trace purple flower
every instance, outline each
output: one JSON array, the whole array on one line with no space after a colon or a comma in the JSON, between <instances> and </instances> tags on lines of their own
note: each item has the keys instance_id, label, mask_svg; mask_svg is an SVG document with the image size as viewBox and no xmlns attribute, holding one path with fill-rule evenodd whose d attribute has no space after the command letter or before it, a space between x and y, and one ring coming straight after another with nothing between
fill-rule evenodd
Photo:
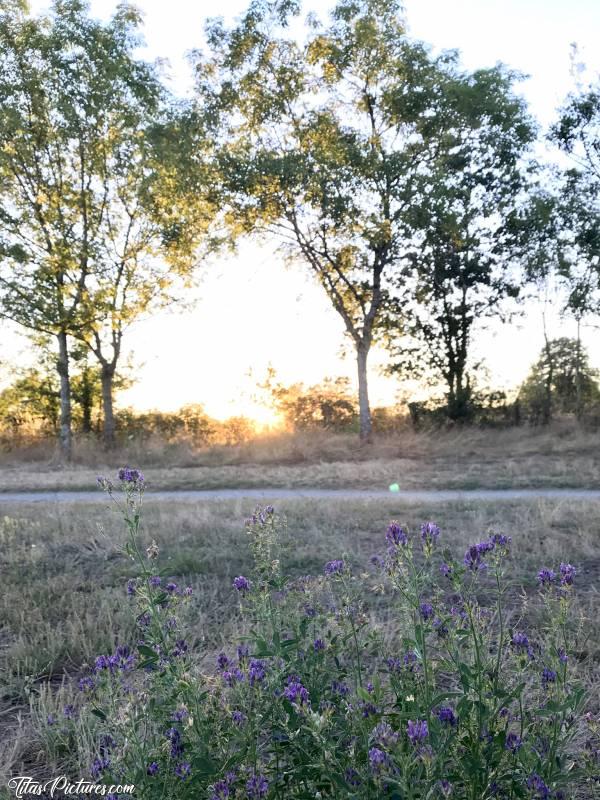
<instances>
[{"instance_id":1,"label":"purple flower","mask_svg":"<svg viewBox=\"0 0 600 800\"><path fill-rule=\"evenodd\" d=\"M244 681L244 675L239 668L235 667L231 671L227 670L222 673L222 677L227 686L232 686L239 682Z\"/></svg>"},{"instance_id":2,"label":"purple flower","mask_svg":"<svg viewBox=\"0 0 600 800\"><path fill-rule=\"evenodd\" d=\"M149 578L149 583L151 587L156 588L160 586L161 584L161 577L159 576L153 576Z\"/></svg>"},{"instance_id":3,"label":"purple flower","mask_svg":"<svg viewBox=\"0 0 600 800\"><path fill-rule=\"evenodd\" d=\"M453 573L453 568L452 566L445 563L444 563L440 566L440 570L441 574L445 577L448 578L452 577Z\"/></svg>"},{"instance_id":4,"label":"purple flower","mask_svg":"<svg viewBox=\"0 0 600 800\"><path fill-rule=\"evenodd\" d=\"M385 538L388 543L393 546L406 546L408 543L408 537L406 533L397 522L393 521L388 526Z\"/></svg>"},{"instance_id":5,"label":"purple flower","mask_svg":"<svg viewBox=\"0 0 600 800\"><path fill-rule=\"evenodd\" d=\"M263 681L266 676L266 667L265 662L259 659L251 659L249 666L248 675L249 684L252 686Z\"/></svg>"},{"instance_id":6,"label":"purple flower","mask_svg":"<svg viewBox=\"0 0 600 800\"><path fill-rule=\"evenodd\" d=\"M487 569L487 565L483 560L483 556L494 549L493 543L489 541L485 541L470 546L466 552L463 561L464 565L472 571L484 570Z\"/></svg>"},{"instance_id":7,"label":"purple flower","mask_svg":"<svg viewBox=\"0 0 600 800\"><path fill-rule=\"evenodd\" d=\"M174 657L179 657L183 655L187 652L188 648L187 643L182 639L178 639L175 643L172 653Z\"/></svg>"},{"instance_id":8,"label":"purple flower","mask_svg":"<svg viewBox=\"0 0 600 800\"><path fill-rule=\"evenodd\" d=\"M576 574L576 568L570 564L562 563L560 565L560 579L561 585L571 585L573 581Z\"/></svg>"},{"instance_id":9,"label":"purple flower","mask_svg":"<svg viewBox=\"0 0 600 800\"><path fill-rule=\"evenodd\" d=\"M234 710L231 715L232 720L235 725L241 727L245 722L247 718L242 712L238 710Z\"/></svg>"},{"instance_id":10,"label":"purple flower","mask_svg":"<svg viewBox=\"0 0 600 800\"><path fill-rule=\"evenodd\" d=\"M52 726L56 723L56 719L55 715L51 714L48 714L47 717L46 721L48 726Z\"/></svg>"},{"instance_id":11,"label":"purple flower","mask_svg":"<svg viewBox=\"0 0 600 800\"><path fill-rule=\"evenodd\" d=\"M210 800L227 800L231 795L231 783L226 779L220 780L214 784L213 790L213 794L211 795Z\"/></svg>"},{"instance_id":12,"label":"purple flower","mask_svg":"<svg viewBox=\"0 0 600 800\"><path fill-rule=\"evenodd\" d=\"M557 678L557 673L549 668L544 668L541 678L543 686L547 688L550 683L555 683Z\"/></svg>"},{"instance_id":13,"label":"purple flower","mask_svg":"<svg viewBox=\"0 0 600 800\"><path fill-rule=\"evenodd\" d=\"M512 537L497 533L493 534L490 540L495 547L500 548L507 550L510 546L512 542Z\"/></svg>"},{"instance_id":14,"label":"purple flower","mask_svg":"<svg viewBox=\"0 0 600 800\"><path fill-rule=\"evenodd\" d=\"M423 620L426 621L430 620L434 614L433 606L429 603L421 603L419 607L420 614Z\"/></svg>"},{"instance_id":15,"label":"purple flower","mask_svg":"<svg viewBox=\"0 0 600 800\"><path fill-rule=\"evenodd\" d=\"M184 721L189 715L188 709L184 707L180 707L173 713L171 718L173 721L180 722Z\"/></svg>"},{"instance_id":16,"label":"purple flower","mask_svg":"<svg viewBox=\"0 0 600 800\"><path fill-rule=\"evenodd\" d=\"M419 720L415 721L409 720L407 726L407 733L410 740L413 745L416 745L423 741L428 735L428 726L426 720Z\"/></svg>"},{"instance_id":17,"label":"purple flower","mask_svg":"<svg viewBox=\"0 0 600 800\"><path fill-rule=\"evenodd\" d=\"M324 574L329 576L334 575L342 574L344 570L345 565L343 560L338 559L327 562L324 568Z\"/></svg>"},{"instance_id":18,"label":"purple flower","mask_svg":"<svg viewBox=\"0 0 600 800\"><path fill-rule=\"evenodd\" d=\"M345 772L345 779L348 784L353 787L357 787L361 785L361 780L359 775L357 771L353 768L347 768Z\"/></svg>"},{"instance_id":19,"label":"purple flower","mask_svg":"<svg viewBox=\"0 0 600 800\"><path fill-rule=\"evenodd\" d=\"M551 569L542 568L538 573L537 579L541 586L547 586L552 584L556 577L556 573Z\"/></svg>"},{"instance_id":20,"label":"purple flower","mask_svg":"<svg viewBox=\"0 0 600 800\"><path fill-rule=\"evenodd\" d=\"M181 740L181 733L177 728L171 727L165 734L170 743L170 754L172 758L176 758L182 754L184 749L184 746Z\"/></svg>"},{"instance_id":21,"label":"purple flower","mask_svg":"<svg viewBox=\"0 0 600 800\"><path fill-rule=\"evenodd\" d=\"M313 646L315 652L317 652L325 650L325 644L322 639L319 638L314 641Z\"/></svg>"},{"instance_id":22,"label":"purple flower","mask_svg":"<svg viewBox=\"0 0 600 800\"><path fill-rule=\"evenodd\" d=\"M172 594L177 592L178 588L177 584L173 582L170 582L166 584L166 591Z\"/></svg>"},{"instance_id":23,"label":"purple flower","mask_svg":"<svg viewBox=\"0 0 600 800\"><path fill-rule=\"evenodd\" d=\"M238 645L237 650L238 663L242 664L249 656L249 647L246 645Z\"/></svg>"},{"instance_id":24,"label":"purple flower","mask_svg":"<svg viewBox=\"0 0 600 800\"><path fill-rule=\"evenodd\" d=\"M559 648L558 651L558 657L561 663L566 664L568 663L568 656L566 652L563 648Z\"/></svg>"},{"instance_id":25,"label":"purple flower","mask_svg":"<svg viewBox=\"0 0 600 800\"><path fill-rule=\"evenodd\" d=\"M242 594L244 594L249 591L251 587L251 583L248 579L243 576L234 577L233 586L236 590Z\"/></svg>"},{"instance_id":26,"label":"purple flower","mask_svg":"<svg viewBox=\"0 0 600 800\"><path fill-rule=\"evenodd\" d=\"M247 781L246 786L246 795L249 800L259 800L267 795L269 786L268 780L262 775L254 773Z\"/></svg>"},{"instance_id":27,"label":"purple flower","mask_svg":"<svg viewBox=\"0 0 600 800\"><path fill-rule=\"evenodd\" d=\"M183 589L183 596L187 597L192 596L193 592L193 588L190 586L188 586Z\"/></svg>"},{"instance_id":28,"label":"purple flower","mask_svg":"<svg viewBox=\"0 0 600 800\"><path fill-rule=\"evenodd\" d=\"M370 737L374 743L388 748L391 747L397 743L399 736L386 721L381 721L373 730Z\"/></svg>"},{"instance_id":29,"label":"purple flower","mask_svg":"<svg viewBox=\"0 0 600 800\"><path fill-rule=\"evenodd\" d=\"M105 758L96 758L92 764L90 769L91 775L94 779L98 779L104 770L110 766L110 760Z\"/></svg>"},{"instance_id":30,"label":"purple flower","mask_svg":"<svg viewBox=\"0 0 600 800\"><path fill-rule=\"evenodd\" d=\"M114 672L118 669L122 671L128 671L134 668L135 662L135 655L131 652L129 647L125 645L122 645L117 647L114 654L109 657L109 669Z\"/></svg>"},{"instance_id":31,"label":"purple flower","mask_svg":"<svg viewBox=\"0 0 600 800\"><path fill-rule=\"evenodd\" d=\"M370 702L361 702L360 706L362 717L366 719L367 718L378 714L379 710L374 703Z\"/></svg>"},{"instance_id":32,"label":"purple flower","mask_svg":"<svg viewBox=\"0 0 600 800\"><path fill-rule=\"evenodd\" d=\"M350 691L349 687L345 683L334 680L331 684L331 691L336 694L342 697L346 697Z\"/></svg>"},{"instance_id":33,"label":"purple flower","mask_svg":"<svg viewBox=\"0 0 600 800\"><path fill-rule=\"evenodd\" d=\"M127 583L127 595L130 596L134 595L136 590L136 580L134 579L130 579Z\"/></svg>"},{"instance_id":34,"label":"purple flower","mask_svg":"<svg viewBox=\"0 0 600 800\"><path fill-rule=\"evenodd\" d=\"M441 723L448 726L452 727L456 727L458 724L458 718L455 713L453 709L449 707L440 707L435 713Z\"/></svg>"},{"instance_id":35,"label":"purple flower","mask_svg":"<svg viewBox=\"0 0 600 800\"><path fill-rule=\"evenodd\" d=\"M93 690L95 686L94 679L90 676L85 676L79 680L78 686L80 691L84 692Z\"/></svg>"},{"instance_id":36,"label":"purple flower","mask_svg":"<svg viewBox=\"0 0 600 800\"><path fill-rule=\"evenodd\" d=\"M369 763L371 771L376 774L382 771L389 763L389 758L386 753L377 747L373 747L368 750Z\"/></svg>"},{"instance_id":37,"label":"purple flower","mask_svg":"<svg viewBox=\"0 0 600 800\"><path fill-rule=\"evenodd\" d=\"M144 484L144 475L140 470L128 467L123 467L118 470L118 478L121 483L130 485L135 488L142 488Z\"/></svg>"},{"instance_id":38,"label":"purple flower","mask_svg":"<svg viewBox=\"0 0 600 800\"><path fill-rule=\"evenodd\" d=\"M527 780L526 784L531 793L532 798L536 798L536 800L549 800L551 795L550 790L540 776L535 773L532 773Z\"/></svg>"},{"instance_id":39,"label":"purple flower","mask_svg":"<svg viewBox=\"0 0 600 800\"><path fill-rule=\"evenodd\" d=\"M527 635L521 632L514 632L511 642L511 646L515 649L515 651L522 654L527 653L528 657L533 659L533 650L529 642Z\"/></svg>"},{"instance_id":40,"label":"purple flower","mask_svg":"<svg viewBox=\"0 0 600 800\"><path fill-rule=\"evenodd\" d=\"M522 746L522 740L520 736L514 732L510 732L507 736L505 742L505 748L515 755Z\"/></svg>"},{"instance_id":41,"label":"purple flower","mask_svg":"<svg viewBox=\"0 0 600 800\"><path fill-rule=\"evenodd\" d=\"M110 665L108 657L104 655L100 655L95 659L94 666L95 671L97 672L104 669L108 669Z\"/></svg>"},{"instance_id":42,"label":"purple flower","mask_svg":"<svg viewBox=\"0 0 600 800\"><path fill-rule=\"evenodd\" d=\"M217 665L219 669L223 670L228 666L229 662L229 660L225 653L220 653L217 659Z\"/></svg>"},{"instance_id":43,"label":"purple flower","mask_svg":"<svg viewBox=\"0 0 600 800\"><path fill-rule=\"evenodd\" d=\"M426 522L421 525L421 537L424 545L430 547L437 542L440 532L439 526L432 522Z\"/></svg>"},{"instance_id":44,"label":"purple flower","mask_svg":"<svg viewBox=\"0 0 600 800\"><path fill-rule=\"evenodd\" d=\"M182 780L186 780L189 776L191 771L191 765L187 762L181 762L175 767L174 774L181 778Z\"/></svg>"},{"instance_id":45,"label":"purple flower","mask_svg":"<svg viewBox=\"0 0 600 800\"><path fill-rule=\"evenodd\" d=\"M77 715L76 708L70 704L66 704L63 709L63 716L67 719L75 719Z\"/></svg>"},{"instance_id":46,"label":"purple flower","mask_svg":"<svg viewBox=\"0 0 600 800\"><path fill-rule=\"evenodd\" d=\"M439 787L441 792L444 797L450 797L453 789L452 785L449 781L445 779L441 779L439 783Z\"/></svg>"},{"instance_id":47,"label":"purple flower","mask_svg":"<svg viewBox=\"0 0 600 800\"><path fill-rule=\"evenodd\" d=\"M159 765L158 763L153 761L148 766L146 771L149 776L153 776L157 774L159 770Z\"/></svg>"},{"instance_id":48,"label":"purple flower","mask_svg":"<svg viewBox=\"0 0 600 800\"><path fill-rule=\"evenodd\" d=\"M310 698L307 690L299 681L291 681L286 687L283 692L284 697L297 706L306 707L310 706Z\"/></svg>"}]
</instances>

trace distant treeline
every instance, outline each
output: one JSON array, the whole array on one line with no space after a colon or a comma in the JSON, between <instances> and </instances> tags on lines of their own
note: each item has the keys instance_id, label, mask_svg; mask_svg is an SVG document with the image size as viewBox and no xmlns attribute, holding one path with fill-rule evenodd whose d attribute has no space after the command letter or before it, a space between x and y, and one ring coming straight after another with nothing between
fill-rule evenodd
<instances>
[{"instance_id":1,"label":"distant treeline","mask_svg":"<svg viewBox=\"0 0 600 800\"><path fill-rule=\"evenodd\" d=\"M590 427L600 427L600 386L597 372L590 367L588 356L577 340L562 338L548 342L519 390L509 397L506 392L473 389L461 424L497 427L523 424L548 424L554 417L574 416ZM158 439L167 443L185 442L193 446L236 445L247 443L261 433L252 420L239 415L222 421L210 417L200 404L187 404L175 412L153 411L141 412L128 408L115 411L116 438L124 441ZM340 433L359 432L360 415L356 397L347 379L326 380L320 384L308 387L300 383L288 386L278 383L273 373L261 387L266 393L266 402L278 413L283 429L295 432L320 430ZM57 378L53 370L28 369L0 394L0 440L5 449L17 448L24 443L56 436L60 419L60 396ZM373 429L380 433L395 433L409 425L415 428L456 425L447 415L447 397L434 395L428 400L372 409ZM73 379L73 422L78 435L99 439L102 434L102 409L101 384L96 370L84 363Z\"/></svg>"}]
</instances>

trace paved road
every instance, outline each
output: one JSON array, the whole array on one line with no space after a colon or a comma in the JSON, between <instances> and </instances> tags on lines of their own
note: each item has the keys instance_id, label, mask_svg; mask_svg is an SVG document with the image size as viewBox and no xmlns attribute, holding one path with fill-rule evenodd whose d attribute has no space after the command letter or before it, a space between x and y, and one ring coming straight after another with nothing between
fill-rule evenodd
<instances>
[{"instance_id":1,"label":"paved road","mask_svg":"<svg viewBox=\"0 0 600 800\"><path fill-rule=\"evenodd\" d=\"M252 499L258 501L269 502L281 499L312 499L359 500L392 500L403 503L423 502L432 503L455 501L507 501L536 499L571 500L600 500L600 490L582 489L497 489L451 490L402 490L394 493L382 490L275 488L254 489L224 489L148 491L145 496L145 502L170 500L195 502L207 500ZM35 492L0 492L0 503L61 503L106 501L106 496L100 491L39 491Z\"/></svg>"}]
</instances>

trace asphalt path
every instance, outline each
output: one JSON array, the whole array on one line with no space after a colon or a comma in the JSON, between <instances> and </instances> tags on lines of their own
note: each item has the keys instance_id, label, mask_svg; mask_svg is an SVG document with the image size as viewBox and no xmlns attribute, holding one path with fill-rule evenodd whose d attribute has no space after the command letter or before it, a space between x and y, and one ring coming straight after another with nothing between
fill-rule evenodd
<instances>
[{"instance_id":1,"label":"asphalt path","mask_svg":"<svg viewBox=\"0 0 600 800\"><path fill-rule=\"evenodd\" d=\"M193 502L246 499L267 502L278 500L328 500L349 501L372 500L392 500L403 503L432 503L478 501L488 501L493 502L546 499L553 500L577 500L600 501L600 489L540 489L402 490L395 492L387 490L288 488L236 488L232 489L181 490L147 491L144 496L144 502L162 501ZM107 497L101 490L93 491L38 491L0 492L0 504L59 503L77 503L106 502Z\"/></svg>"}]
</instances>

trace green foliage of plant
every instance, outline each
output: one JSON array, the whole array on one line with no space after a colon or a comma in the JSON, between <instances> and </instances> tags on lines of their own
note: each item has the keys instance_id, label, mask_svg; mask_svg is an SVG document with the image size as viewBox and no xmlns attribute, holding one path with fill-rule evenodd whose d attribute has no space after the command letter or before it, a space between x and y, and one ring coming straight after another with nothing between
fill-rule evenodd
<instances>
[{"instance_id":1,"label":"green foliage of plant","mask_svg":"<svg viewBox=\"0 0 600 800\"><path fill-rule=\"evenodd\" d=\"M127 590L139 630L136 647L121 645L111 654L97 656L93 669L79 681L84 699L71 716L93 733L96 746L91 775L106 784L133 783L142 798L376 798L543 798L557 800L594 788L599 742L591 719L583 718L585 695L571 674L572 598L577 570L569 564L539 571L538 582L544 612L537 626L526 631L527 617L507 614L516 599L511 592L510 538L497 533L470 547L459 560L442 544L439 528L429 521L415 537L392 521L385 536L386 555L374 558L376 587L394 596L401 646L390 653L369 616L362 583L346 557L328 561L322 575L290 580L282 571L281 556L294 540L273 507L258 508L244 527L254 560L254 574L233 579L248 632L236 649L219 655L215 671L199 667L201 653L191 652L179 617L192 592L168 581L159 568L161 555L155 542L142 533L143 474L127 467L118 472L122 495L109 479L98 479L123 514L128 533L126 549L134 571Z\"/></svg>"}]
</instances>

